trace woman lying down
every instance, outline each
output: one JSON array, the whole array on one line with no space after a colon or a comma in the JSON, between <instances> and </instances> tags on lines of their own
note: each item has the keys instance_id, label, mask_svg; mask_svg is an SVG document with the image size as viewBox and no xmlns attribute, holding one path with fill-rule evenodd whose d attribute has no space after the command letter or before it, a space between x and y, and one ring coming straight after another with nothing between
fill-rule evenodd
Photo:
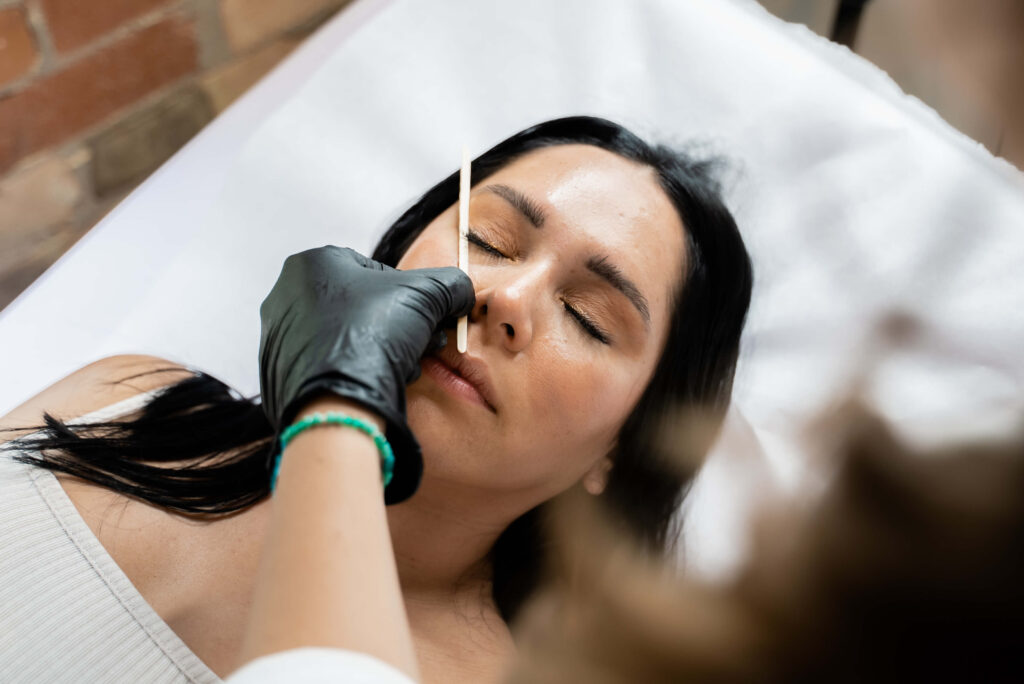
<instances>
[{"instance_id":1,"label":"woman lying down","mask_svg":"<svg viewBox=\"0 0 1024 684\"><path fill-rule=\"evenodd\" d=\"M472 163L469 278L456 264L457 173L432 188L389 228L371 258L332 246L291 255L261 308L260 401L246 400L206 373L148 357L109 357L74 373L6 415L0 481L0 681L216 681L257 657L308 644L356 650L422 682L499 682L516 650L510 627L535 588L552 544L539 525L540 514L559 496L579 491L600 500L650 551L664 551L673 535L668 527L691 474L661 455L657 428L669 408L698 404L720 421L727 406L753 276L746 249L705 162L648 144L614 122L574 116L533 126L496 145ZM455 351L454 320L468 315L468 353ZM86 425L74 419L102 408Z\"/></svg>"}]
</instances>

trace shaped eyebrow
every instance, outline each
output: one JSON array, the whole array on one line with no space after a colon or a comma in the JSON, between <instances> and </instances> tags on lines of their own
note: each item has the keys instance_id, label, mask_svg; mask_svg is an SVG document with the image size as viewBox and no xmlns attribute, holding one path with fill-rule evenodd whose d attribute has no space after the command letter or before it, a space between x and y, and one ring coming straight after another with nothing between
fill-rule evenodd
<instances>
[{"instance_id":1,"label":"shaped eyebrow","mask_svg":"<svg viewBox=\"0 0 1024 684\"><path fill-rule=\"evenodd\" d=\"M543 208L536 202L519 191L509 186L502 184L489 184L482 189L497 195L505 200L516 209L536 228L541 228L546 218Z\"/></svg>"},{"instance_id":2,"label":"shaped eyebrow","mask_svg":"<svg viewBox=\"0 0 1024 684\"><path fill-rule=\"evenodd\" d=\"M644 321L645 327L649 327L650 321L649 306L647 300L636 285L624 275L618 267L609 261L607 256L591 257L586 261L586 268L607 282L627 297L640 314Z\"/></svg>"}]
</instances>

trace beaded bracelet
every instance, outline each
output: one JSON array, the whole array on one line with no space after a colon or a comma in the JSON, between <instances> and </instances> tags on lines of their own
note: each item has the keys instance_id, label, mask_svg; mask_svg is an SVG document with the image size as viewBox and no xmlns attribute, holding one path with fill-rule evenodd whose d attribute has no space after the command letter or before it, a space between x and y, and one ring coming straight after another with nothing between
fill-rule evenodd
<instances>
[{"instance_id":1,"label":"beaded bracelet","mask_svg":"<svg viewBox=\"0 0 1024 684\"><path fill-rule=\"evenodd\" d=\"M275 488L283 452L286 447L299 433L313 426L329 424L342 425L354 428L366 434L372 438L380 455L383 485L385 489L392 479L394 466L394 456L391 446L383 434L373 425L359 419L340 412L329 412L325 414L315 413L300 420L285 429L280 436L280 448L275 459L269 491L273 492Z\"/></svg>"}]
</instances>

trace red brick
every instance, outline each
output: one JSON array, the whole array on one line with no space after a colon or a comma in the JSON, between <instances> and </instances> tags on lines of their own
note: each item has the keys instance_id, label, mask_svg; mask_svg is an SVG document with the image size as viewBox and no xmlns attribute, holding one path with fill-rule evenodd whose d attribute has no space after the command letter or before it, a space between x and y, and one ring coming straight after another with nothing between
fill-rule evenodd
<instances>
[{"instance_id":1,"label":"red brick","mask_svg":"<svg viewBox=\"0 0 1024 684\"><path fill-rule=\"evenodd\" d=\"M192 23L179 19L170 19L132 34L105 49L87 57L9 97L0 100L0 173L22 157L60 142L100 122L112 114L150 93L195 71L197 67L197 47Z\"/></svg>"},{"instance_id":2,"label":"red brick","mask_svg":"<svg viewBox=\"0 0 1024 684\"><path fill-rule=\"evenodd\" d=\"M59 52L67 52L88 44L111 30L160 6L168 4L168 0L42 0L42 5L49 29L55 45Z\"/></svg>"},{"instance_id":3,"label":"red brick","mask_svg":"<svg viewBox=\"0 0 1024 684\"><path fill-rule=\"evenodd\" d=\"M37 60L37 50L26 21L25 13L19 8L12 8L0 11L0 87L25 74L33 67Z\"/></svg>"},{"instance_id":4,"label":"red brick","mask_svg":"<svg viewBox=\"0 0 1024 684\"><path fill-rule=\"evenodd\" d=\"M214 114L209 96L197 84L191 83L162 97L159 101L118 120L115 124L85 142L91 153L92 187L97 196L103 198L116 194L136 184L162 163L168 159L213 118Z\"/></svg>"}]
</instances>

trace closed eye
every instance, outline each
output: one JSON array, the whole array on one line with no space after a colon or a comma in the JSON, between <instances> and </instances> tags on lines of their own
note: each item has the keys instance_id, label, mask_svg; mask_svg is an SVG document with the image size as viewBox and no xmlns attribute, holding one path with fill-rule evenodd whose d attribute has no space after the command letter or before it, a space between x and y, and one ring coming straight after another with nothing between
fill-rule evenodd
<instances>
[{"instance_id":1,"label":"closed eye","mask_svg":"<svg viewBox=\"0 0 1024 684\"><path fill-rule=\"evenodd\" d=\"M563 302L564 309L574 320L582 330L586 334L603 344L610 344L610 336L584 314L567 302ZM510 259L510 257L488 242L471 229L467 233L467 241L491 256L504 259Z\"/></svg>"},{"instance_id":2,"label":"closed eye","mask_svg":"<svg viewBox=\"0 0 1024 684\"><path fill-rule=\"evenodd\" d=\"M467 234L467 239L470 244L472 244L485 252L495 257L508 259L510 257L502 252L492 245L481 238L476 232L469 230Z\"/></svg>"},{"instance_id":3,"label":"closed eye","mask_svg":"<svg viewBox=\"0 0 1024 684\"><path fill-rule=\"evenodd\" d=\"M610 336L601 329L581 312L573 307L568 302L563 302L565 310L572 316L584 332L603 344L610 344Z\"/></svg>"}]
</instances>

